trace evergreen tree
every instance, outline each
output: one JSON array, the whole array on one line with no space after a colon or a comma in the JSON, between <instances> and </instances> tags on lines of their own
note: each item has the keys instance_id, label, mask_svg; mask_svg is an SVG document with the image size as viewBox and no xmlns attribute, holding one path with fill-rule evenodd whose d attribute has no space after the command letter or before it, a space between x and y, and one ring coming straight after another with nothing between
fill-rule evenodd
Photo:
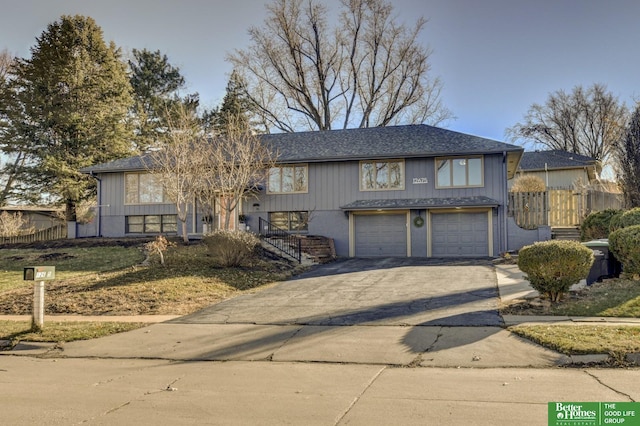
<instances>
[{"instance_id":1,"label":"evergreen tree","mask_svg":"<svg viewBox=\"0 0 640 426\"><path fill-rule=\"evenodd\" d=\"M252 113L250 100L246 97L246 86L237 72L233 71L227 84L225 95L220 106L210 111L205 111L203 114L204 127L209 131L219 134L225 134L230 127L236 128L241 127L251 131L257 131L251 121Z\"/></svg>"},{"instance_id":2,"label":"evergreen tree","mask_svg":"<svg viewBox=\"0 0 640 426\"><path fill-rule=\"evenodd\" d=\"M638 105L632 115L628 125L626 134L619 147L619 163L620 169L619 174L619 178L624 194L626 204L628 208L640 207L640 105Z\"/></svg>"},{"instance_id":3,"label":"evergreen tree","mask_svg":"<svg viewBox=\"0 0 640 426\"><path fill-rule=\"evenodd\" d=\"M12 103L12 93L9 87L9 82L11 71L15 58L5 49L0 52L0 150L3 154L0 167L0 206L6 205L8 201L17 199L16 187L20 184L20 166L24 163L25 159L24 152L7 151L7 147L11 146L14 135L8 112Z\"/></svg>"},{"instance_id":4,"label":"evergreen tree","mask_svg":"<svg viewBox=\"0 0 640 426\"><path fill-rule=\"evenodd\" d=\"M125 65L121 60L119 51L113 43L106 45L101 29L91 17L63 16L57 21L48 25L31 50L31 58L17 60L10 81L12 100L8 113L14 136L7 149L15 152L24 151L29 161L22 166L29 179L29 192L65 203L66 220L76 221L76 204L87 198L95 187L94 180L80 172L81 168L130 155L132 132L128 129L126 119L132 104L131 89Z\"/></svg>"},{"instance_id":5,"label":"evergreen tree","mask_svg":"<svg viewBox=\"0 0 640 426\"><path fill-rule=\"evenodd\" d=\"M158 50L154 51L132 49L133 58L129 60L130 80L135 99L134 112L136 123L136 144L139 151L143 151L157 143L168 127L166 113L172 109L175 102L181 102L197 109L198 94L189 95L182 101L179 96L179 91L185 88L185 81L178 68L171 65L167 56Z\"/></svg>"}]
</instances>

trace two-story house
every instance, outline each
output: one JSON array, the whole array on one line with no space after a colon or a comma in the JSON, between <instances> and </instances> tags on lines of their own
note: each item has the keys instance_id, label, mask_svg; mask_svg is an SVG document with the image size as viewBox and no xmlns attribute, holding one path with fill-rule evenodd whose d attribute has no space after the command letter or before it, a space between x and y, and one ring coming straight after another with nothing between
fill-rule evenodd
<instances>
[{"instance_id":1,"label":"two-story house","mask_svg":"<svg viewBox=\"0 0 640 426\"><path fill-rule=\"evenodd\" d=\"M508 250L507 181L514 176L523 152L521 147L466 134L425 125L401 126L263 135L262 139L278 156L278 165L269 171L267 180L255 197L244 201L241 211L250 230L258 231L259 217L291 232L333 238L338 256L364 256L472 257L495 256ZM179 232L173 206L162 196L162 189L145 170L139 156L91 167L85 170L99 179L99 217L97 235L115 237ZM195 212L189 220L189 231L196 235L202 232L201 218Z\"/></svg>"}]
</instances>

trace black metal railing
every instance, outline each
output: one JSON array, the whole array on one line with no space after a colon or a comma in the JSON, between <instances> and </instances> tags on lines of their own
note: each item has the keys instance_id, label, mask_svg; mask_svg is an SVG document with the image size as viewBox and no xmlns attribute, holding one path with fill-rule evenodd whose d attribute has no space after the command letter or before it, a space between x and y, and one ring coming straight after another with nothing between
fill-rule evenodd
<instances>
[{"instance_id":1,"label":"black metal railing","mask_svg":"<svg viewBox=\"0 0 640 426\"><path fill-rule=\"evenodd\" d=\"M288 256L300 262L302 258L301 241L297 236L291 234L286 230L279 228L263 218L259 218L259 234L262 240L268 244L276 248Z\"/></svg>"}]
</instances>

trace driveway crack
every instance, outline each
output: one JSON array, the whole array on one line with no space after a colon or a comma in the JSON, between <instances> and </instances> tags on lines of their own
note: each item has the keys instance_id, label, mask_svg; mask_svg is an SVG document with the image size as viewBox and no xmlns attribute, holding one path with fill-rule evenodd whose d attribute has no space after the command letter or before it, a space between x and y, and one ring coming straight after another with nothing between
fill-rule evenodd
<instances>
[{"instance_id":1,"label":"driveway crack","mask_svg":"<svg viewBox=\"0 0 640 426\"><path fill-rule=\"evenodd\" d=\"M273 361L273 358L276 353L286 345L294 338L303 330L304 326L300 326L296 331L290 335L287 339L283 340L281 344L272 352L266 357L265 356L264 361Z\"/></svg>"},{"instance_id":2,"label":"driveway crack","mask_svg":"<svg viewBox=\"0 0 640 426\"><path fill-rule=\"evenodd\" d=\"M442 331L443 327L439 327L437 332L436 337L429 347L423 352L418 354L410 363L405 366L408 368L415 368L420 366L423 361L425 361L424 354L431 351L435 346L438 342L440 337L443 336ZM429 359L428 361L433 361L433 359Z\"/></svg>"},{"instance_id":3,"label":"driveway crack","mask_svg":"<svg viewBox=\"0 0 640 426\"><path fill-rule=\"evenodd\" d=\"M601 385L624 397L625 397L631 402L638 402L634 400L632 396L624 392L618 390L610 386L605 383L598 377L594 374L590 372L585 370L584 372L595 380Z\"/></svg>"},{"instance_id":4,"label":"driveway crack","mask_svg":"<svg viewBox=\"0 0 640 426\"><path fill-rule=\"evenodd\" d=\"M438 342L440 337L444 336L443 335L442 331L443 327L439 327L438 332L435 339L432 343L425 351L426 352L430 352L435 346Z\"/></svg>"}]
</instances>

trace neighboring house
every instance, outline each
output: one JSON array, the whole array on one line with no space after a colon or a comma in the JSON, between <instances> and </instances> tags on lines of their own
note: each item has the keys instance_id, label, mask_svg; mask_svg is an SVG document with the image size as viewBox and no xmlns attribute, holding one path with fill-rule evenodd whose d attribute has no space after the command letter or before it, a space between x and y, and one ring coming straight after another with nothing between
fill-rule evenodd
<instances>
[{"instance_id":1,"label":"neighboring house","mask_svg":"<svg viewBox=\"0 0 640 426\"><path fill-rule=\"evenodd\" d=\"M599 163L591 157L559 150L549 150L545 151L524 152L515 178L508 181L510 190L518 176L527 175L535 175L545 183L547 190L534 200L531 195L521 193L512 194L511 204L513 213L518 224L547 225L554 229L554 238L559 238L558 233L566 233L562 228L571 228L571 233L562 238L579 238L578 228L586 216L591 212L611 208L615 209L623 207L622 198L617 191L611 191L610 185L598 180Z\"/></svg>"},{"instance_id":2,"label":"neighboring house","mask_svg":"<svg viewBox=\"0 0 640 426\"><path fill-rule=\"evenodd\" d=\"M4 206L0 208L0 212L6 211L7 213L12 214L20 213L24 222L23 228L30 229L41 230L64 224L64 213L61 208L53 207L29 206Z\"/></svg>"},{"instance_id":3,"label":"neighboring house","mask_svg":"<svg viewBox=\"0 0 640 426\"><path fill-rule=\"evenodd\" d=\"M261 218L293 233L333 237L338 256L413 256L421 257L494 256L513 248L508 243L507 180L514 177L524 149L514 145L425 125L401 126L264 135L260 137L278 154L278 166L269 171L268 181L254 199L246 200L241 209L249 229L256 231ZM162 189L145 170L140 156L90 167L84 170L98 179L98 235L108 237L178 233L175 207L163 197ZM193 210L188 222L189 232L195 235L202 233L203 225L200 215Z\"/></svg>"},{"instance_id":4,"label":"neighboring house","mask_svg":"<svg viewBox=\"0 0 640 426\"><path fill-rule=\"evenodd\" d=\"M557 150L524 152L516 177L525 174L539 176L545 184L547 188L562 189L575 189L576 185L588 185L596 182L598 175L598 168L596 160L590 157L565 151ZM509 189L513 184L514 178L509 181Z\"/></svg>"}]
</instances>

